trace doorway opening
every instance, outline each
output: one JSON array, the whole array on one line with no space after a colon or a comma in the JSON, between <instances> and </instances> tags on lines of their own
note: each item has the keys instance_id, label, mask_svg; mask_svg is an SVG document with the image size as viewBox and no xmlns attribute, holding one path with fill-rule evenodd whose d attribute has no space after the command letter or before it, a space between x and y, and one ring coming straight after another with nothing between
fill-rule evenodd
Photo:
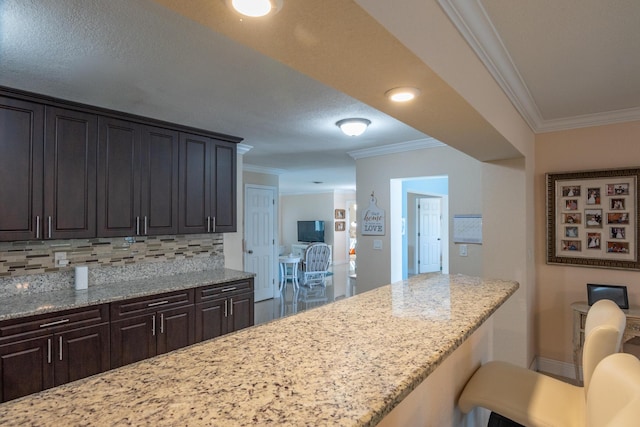
<instances>
[{"instance_id":1,"label":"doorway opening","mask_svg":"<svg viewBox=\"0 0 640 427\"><path fill-rule=\"evenodd\" d=\"M428 272L439 271L445 274L449 272L448 187L448 176L443 176L392 179L390 183L390 195L391 199L390 220L391 268L391 278L392 282L406 279L413 275Z\"/></svg>"}]
</instances>

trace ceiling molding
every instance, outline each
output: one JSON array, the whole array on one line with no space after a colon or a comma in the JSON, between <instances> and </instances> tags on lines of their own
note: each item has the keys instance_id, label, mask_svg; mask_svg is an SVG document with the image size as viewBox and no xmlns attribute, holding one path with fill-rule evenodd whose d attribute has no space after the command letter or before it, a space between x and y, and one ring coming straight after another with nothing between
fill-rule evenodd
<instances>
[{"instance_id":1,"label":"ceiling molding","mask_svg":"<svg viewBox=\"0 0 640 427\"><path fill-rule=\"evenodd\" d=\"M357 150L347 152L353 159L357 160L363 158L380 156L405 152L422 149L430 148L443 147L447 145L433 138L428 138L419 140L386 145L382 146Z\"/></svg>"},{"instance_id":2,"label":"ceiling molding","mask_svg":"<svg viewBox=\"0 0 640 427\"><path fill-rule=\"evenodd\" d=\"M534 132L539 128L543 120L538 108L498 34L484 9L478 0L437 0L449 18L482 62L520 114Z\"/></svg>"},{"instance_id":3,"label":"ceiling molding","mask_svg":"<svg viewBox=\"0 0 640 427\"><path fill-rule=\"evenodd\" d=\"M239 143L235 146L237 146L237 154L239 155L243 155L245 154L253 148L253 146L247 144Z\"/></svg>"},{"instance_id":4,"label":"ceiling molding","mask_svg":"<svg viewBox=\"0 0 640 427\"><path fill-rule=\"evenodd\" d=\"M548 120L543 118L531 94L486 12L479 0L437 0L449 18L493 77L534 133L538 133L640 120L640 108L636 108Z\"/></svg>"},{"instance_id":5,"label":"ceiling molding","mask_svg":"<svg viewBox=\"0 0 640 427\"><path fill-rule=\"evenodd\" d=\"M255 165L245 163L243 166L243 172L250 172L266 174L275 175L281 175L287 172L287 171L283 169L273 168Z\"/></svg>"},{"instance_id":6,"label":"ceiling molding","mask_svg":"<svg viewBox=\"0 0 640 427\"><path fill-rule=\"evenodd\" d=\"M571 117L570 118L551 120L545 120L535 133L540 133L564 130L595 126L599 126L617 123L635 121L640 120L640 107L613 111L601 113L597 113Z\"/></svg>"}]
</instances>

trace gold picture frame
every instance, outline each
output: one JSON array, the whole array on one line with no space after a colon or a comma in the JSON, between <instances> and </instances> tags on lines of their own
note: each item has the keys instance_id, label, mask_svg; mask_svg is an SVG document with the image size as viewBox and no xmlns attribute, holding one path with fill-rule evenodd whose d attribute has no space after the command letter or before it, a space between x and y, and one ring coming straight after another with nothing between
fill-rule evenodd
<instances>
[{"instance_id":1,"label":"gold picture frame","mask_svg":"<svg viewBox=\"0 0 640 427\"><path fill-rule=\"evenodd\" d=\"M340 219L344 220L346 217L346 213L345 209L335 209L334 214L334 218L336 219Z\"/></svg>"},{"instance_id":2,"label":"gold picture frame","mask_svg":"<svg viewBox=\"0 0 640 427\"><path fill-rule=\"evenodd\" d=\"M335 224L335 231L345 231L346 229L346 225L345 221L336 221Z\"/></svg>"},{"instance_id":3,"label":"gold picture frame","mask_svg":"<svg viewBox=\"0 0 640 427\"><path fill-rule=\"evenodd\" d=\"M627 169L601 170L546 174L547 190L547 263L602 268L640 270L640 252L638 246L638 232L640 228L640 217L638 210L640 168Z\"/></svg>"}]
</instances>

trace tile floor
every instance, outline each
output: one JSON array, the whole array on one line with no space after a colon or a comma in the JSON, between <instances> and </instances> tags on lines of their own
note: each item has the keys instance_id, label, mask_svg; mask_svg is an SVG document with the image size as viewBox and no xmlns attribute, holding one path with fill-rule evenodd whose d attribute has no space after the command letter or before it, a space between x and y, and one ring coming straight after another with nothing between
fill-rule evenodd
<instances>
[{"instance_id":1,"label":"tile floor","mask_svg":"<svg viewBox=\"0 0 640 427\"><path fill-rule=\"evenodd\" d=\"M289 315L334 301L351 296L355 294L355 280L350 278L356 272L353 270L354 264L342 263L344 264L332 265L330 269L333 274L326 279L326 288L320 286L316 286L309 288L305 286L301 286L299 291L295 298L292 284L288 281L285 287L283 293L280 297L254 303L254 321L256 325Z\"/></svg>"}]
</instances>

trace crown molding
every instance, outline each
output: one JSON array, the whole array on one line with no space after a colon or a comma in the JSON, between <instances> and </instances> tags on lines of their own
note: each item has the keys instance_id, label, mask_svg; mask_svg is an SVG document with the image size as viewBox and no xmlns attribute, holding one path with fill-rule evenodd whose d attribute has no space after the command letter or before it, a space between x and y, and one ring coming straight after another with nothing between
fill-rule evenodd
<instances>
[{"instance_id":1,"label":"crown molding","mask_svg":"<svg viewBox=\"0 0 640 427\"><path fill-rule=\"evenodd\" d=\"M252 146L247 144L239 143L236 145L237 149L237 154L242 155L246 154L249 151L254 147Z\"/></svg>"},{"instance_id":2,"label":"crown molding","mask_svg":"<svg viewBox=\"0 0 640 427\"><path fill-rule=\"evenodd\" d=\"M273 168L255 165L249 164L243 164L243 172L250 172L266 174L277 175L281 175L287 172L287 171L283 169Z\"/></svg>"},{"instance_id":3,"label":"crown molding","mask_svg":"<svg viewBox=\"0 0 640 427\"><path fill-rule=\"evenodd\" d=\"M583 115L560 119L546 120L542 123L536 133L541 133L564 130L611 124L634 121L640 121L640 107L618 110L608 112Z\"/></svg>"},{"instance_id":4,"label":"crown molding","mask_svg":"<svg viewBox=\"0 0 640 427\"><path fill-rule=\"evenodd\" d=\"M417 150L421 149L443 147L447 145L433 138L428 138L426 139L418 140L386 145L382 146L350 151L347 154L356 160L363 158L380 156Z\"/></svg>"},{"instance_id":5,"label":"crown molding","mask_svg":"<svg viewBox=\"0 0 640 427\"><path fill-rule=\"evenodd\" d=\"M534 133L538 133L640 120L640 108L635 108L556 119L544 119L535 102L530 92L501 39L479 0L437 0L444 11L498 84L519 113L527 123Z\"/></svg>"}]
</instances>

